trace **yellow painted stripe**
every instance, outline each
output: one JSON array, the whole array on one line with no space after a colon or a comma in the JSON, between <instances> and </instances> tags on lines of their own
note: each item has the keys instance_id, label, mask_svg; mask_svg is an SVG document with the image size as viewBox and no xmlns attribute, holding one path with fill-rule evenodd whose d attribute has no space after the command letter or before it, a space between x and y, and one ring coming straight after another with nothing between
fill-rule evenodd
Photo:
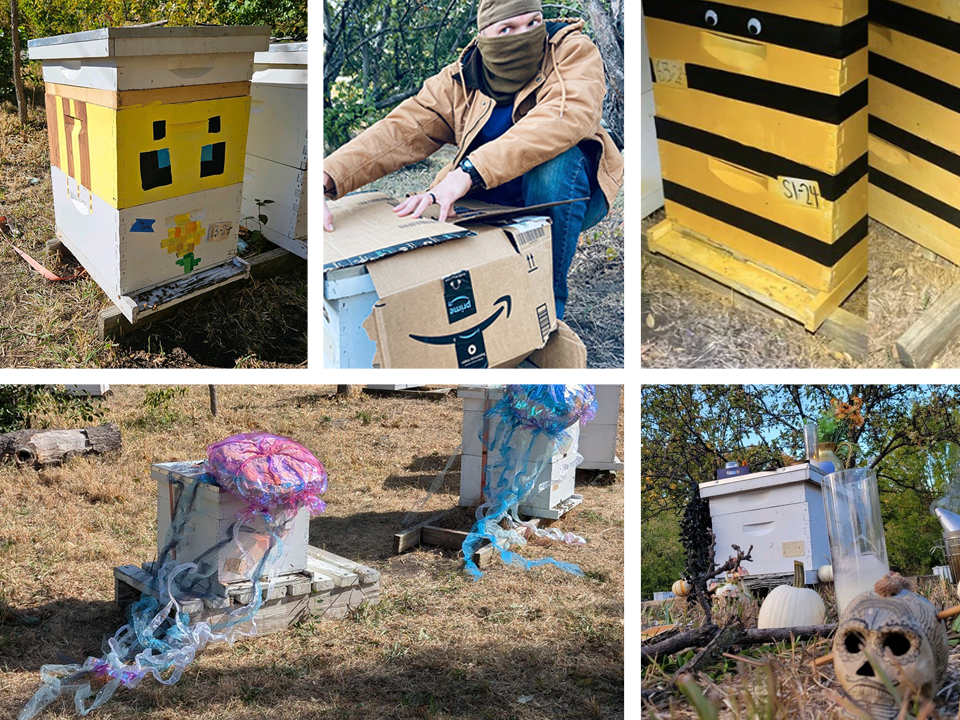
<instances>
[{"instance_id":1,"label":"yellow painted stripe","mask_svg":"<svg viewBox=\"0 0 960 720\"><path fill-rule=\"evenodd\" d=\"M874 219L952 262L960 265L960 229L921 209L879 188L871 186L869 199L870 213Z\"/></svg>"},{"instance_id":2,"label":"yellow painted stripe","mask_svg":"<svg viewBox=\"0 0 960 720\"><path fill-rule=\"evenodd\" d=\"M893 145L875 136L870 136L869 165L937 199L954 207L960 207L960 177L915 155Z\"/></svg>"},{"instance_id":3,"label":"yellow painted stripe","mask_svg":"<svg viewBox=\"0 0 960 720\"><path fill-rule=\"evenodd\" d=\"M956 22L960 22L960 4L955 0L894 0L899 4L919 10L936 16L945 18Z\"/></svg>"},{"instance_id":4,"label":"yellow painted stripe","mask_svg":"<svg viewBox=\"0 0 960 720\"><path fill-rule=\"evenodd\" d=\"M867 78L867 47L844 59L836 59L771 44L744 40L737 37L649 17L647 23L650 58L671 60L682 59L686 62L828 94L839 95L854 87Z\"/></svg>"},{"instance_id":5,"label":"yellow painted stripe","mask_svg":"<svg viewBox=\"0 0 960 720\"><path fill-rule=\"evenodd\" d=\"M820 198L820 208L814 208L790 202L785 197L777 180L685 147L661 141L659 145L663 177L704 194L710 196L831 244L867 214L867 198L868 180L866 175L852 187L835 203Z\"/></svg>"},{"instance_id":6,"label":"yellow painted stripe","mask_svg":"<svg viewBox=\"0 0 960 720\"><path fill-rule=\"evenodd\" d=\"M954 52L886 27L870 24L870 51L936 78L956 87L960 87L960 54Z\"/></svg>"},{"instance_id":7,"label":"yellow painted stripe","mask_svg":"<svg viewBox=\"0 0 960 720\"><path fill-rule=\"evenodd\" d=\"M838 126L688 88L654 84L654 93L657 112L659 116L726 137L746 145L762 149L832 174L837 174L867 151L867 131L868 109L864 108Z\"/></svg>"},{"instance_id":8,"label":"yellow painted stripe","mask_svg":"<svg viewBox=\"0 0 960 720\"><path fill-rule=\"evenodd\" d=\"M944 107L877 78L870 77L870 113L906 131L930 141L956 154L960 154L960 115Z\"/></svg>"},{"instance_id":9,"label":"yellow painted stripe","mask_svg":"<svg viewBox=\"0 0 960 720\"><path fill-rule=\"evenodd\" d=\"M768 241L671 201L666 200L667 217L679 225L705 237L736 254L817 291L829 292L836 288L856 267L867 260L867 238L860 242L831 268L827 268L807 258Z\"/></svg>"}]
</instances>

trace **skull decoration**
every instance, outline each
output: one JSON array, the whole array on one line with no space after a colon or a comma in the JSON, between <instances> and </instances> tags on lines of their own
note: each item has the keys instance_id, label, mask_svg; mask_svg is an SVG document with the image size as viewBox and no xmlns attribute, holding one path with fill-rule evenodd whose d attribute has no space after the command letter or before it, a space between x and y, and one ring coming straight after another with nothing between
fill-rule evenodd
<instances>
[{"instance_id":1,"label":"skull decoration","mask_svg":"<svg viewBox=\"0 0 960 720\"><path fill-rule=\"evenodd\" d=\"M876 720L894 720L900 709L869 660L885 672L901 694L914 687L914 697L933 698L945 677L949 650L946 631L933 605L926 599L908 590L906 582L897 573L891 573L876 583L873 591L862 593L849 604L839 622L834 640L834 665L837 677L847 694Z\"/></svg>"}]
</instances>

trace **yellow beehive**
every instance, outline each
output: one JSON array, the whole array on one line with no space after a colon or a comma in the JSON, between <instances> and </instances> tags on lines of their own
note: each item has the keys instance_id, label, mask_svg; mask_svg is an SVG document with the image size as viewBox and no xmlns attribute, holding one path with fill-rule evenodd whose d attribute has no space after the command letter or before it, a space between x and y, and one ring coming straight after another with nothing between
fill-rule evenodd
<instances>
[{"instance_id":1,"label":"yellow beehive","mask_svg":"<svg viewBox=\"0 0 960 720\"><path fill-rule=\"evenodd\" d=\"M29 41L30 58L42 60L57 235L131 321L143 309L135 299L150 290L190 275L226 265L236 256L254 53L269 45L269 27L136 27L110 28Z\"/></svg>"},{"instance_id":2,"label":"yellow beehive","mask_svg":"<svg viewBox=\"0 0 960 720\"><path fill-rule=\"evenodd\" d=\"M873 0L871 6L870 45L870 212L871 216L955 263L960 264L960 86L960 4L935 0Z\"/></svg>"},{"instance_id":3,"label":"yellow beehive","mask_svg":"<svg viewBox=\"0 0 960 720\"><path fill-rule=\"evenodd\" d=\"M696 0L648 0L644 3L651 60L655 77L656 120L668 221L649 235L650 247L774 306L814 329L867 275L867 0L734 0L724 5Z\"/></svg>"}]
</instances>

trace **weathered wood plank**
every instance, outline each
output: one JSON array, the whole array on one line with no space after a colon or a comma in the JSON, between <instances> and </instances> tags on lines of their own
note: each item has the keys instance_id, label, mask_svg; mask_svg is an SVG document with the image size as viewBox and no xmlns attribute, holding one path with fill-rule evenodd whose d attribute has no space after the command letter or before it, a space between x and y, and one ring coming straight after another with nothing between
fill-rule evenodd
<instances>
[{"instance_id":1,"label":"weathered wood plank","mask_svg":"<svg viewBox=\"0 0 960 720\"><path fill-rule=\"evenodd\" d=\"M451 511L445 511L416 525L415 525L394 535L394 554L398 554L408 549L419 545L421 541L421 531L424 526L438 522Z\"/></svg>"},{"instance_id":2,"label":"weathered wood plank","mask_svg":"<svg viewBox=\"0 0 960 720\"><path fill-rule=\"evenodd\" d=\"M646 230L641 239L641 249L645 253L644 258L648 263L667 270L683 279L693 282L730 300L739 308L772 318L796 322L796 320L753 298L741 293L666 256L652 253L648 250ZM829 314L814 334L836 351L848 353L855 361L865 361L868 348L867 334L868 324L867 320L842 308L837 308Z\"/></svg>"},{"instance_id":3,"label":"weathered wood plank","mask_svg":"<svg viewBox=\"0 0 960 720\"><path fill-rule=\"evenodd\" d=\"M952 341L956 339L960 328L960 283L951 287L932 304L900 337L895 343L900 362L906 367L917 368L925 368L930 366L936 356Z\"/></svg>"},{"instance_id":4,"label":"weathered wood plank","mask_svg":"<svg viewBox=\"0 0 960 720\"><path fill-rule=\"evenodd\" d=\"M308 556L312 556L329 563L344 570L344 571L358 575L362 584L374 583L380 579L380 572L374 569L356 562L318 548L308 547Z\"/></svg>"}]
</instances>

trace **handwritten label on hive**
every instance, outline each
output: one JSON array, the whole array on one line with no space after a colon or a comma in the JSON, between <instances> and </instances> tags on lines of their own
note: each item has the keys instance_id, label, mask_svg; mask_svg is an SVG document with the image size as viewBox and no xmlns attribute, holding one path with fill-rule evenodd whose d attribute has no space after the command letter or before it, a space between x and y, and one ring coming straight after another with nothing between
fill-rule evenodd
<instances>
[{"instance_id":1,"label":"handwritten label on hive","mask_svg":"<svg viewBox=\"0 0 960 720\"><path fill-rule=\"evenodd\" d=\"M242 572L244 563L242 558L227 558L223 564L223 571L231 573L238 573Z\"/></svg>"},{"instance_id":2,"label":"handwritten label on hive","mask_svg":"<svg viewBox=\"0 0 960 720\"><path fill-rule=\"evenodd\" d=\"M219 241L227 239L230 235L232 231L232 221L226 221L224 222L214 223L209 226L208 237L208 241Z\"/></svg>"},{"instance_id":3,"label":"handwritten label on hive","mask_svg":"<svg viewBox=\"0 0 960 720\"><path fill-rule=\"evenodd\" d=\"M687 87L687 80L685 72L685 64L683 61L658 59L652 61L655 79L657 83L683 87Z\"/></svg>"},{"instance_id":4,"label":"handwritten label on hive","mask_svg":"<svg viewBox=\"0 0 960 720\"><path fill-rule=\"evenodd\" d=\"M155 223L155 219L149 219L137 218L133 224L130 231L133 232L145 232L154 233L153 224Z\"/></svg>"},{"instance_id":5,"label":"handwritten label on hive","mask_svg":"<svg viewBox=\"0 0 960 720\"><path fill-rule=\"evenodd\" d=\"M821 208L821 197L818 183L814 181L787 177L777 177L777 184L778 191L784 199L793 204L816 209Z\"/></svg>"}]
</instances>

